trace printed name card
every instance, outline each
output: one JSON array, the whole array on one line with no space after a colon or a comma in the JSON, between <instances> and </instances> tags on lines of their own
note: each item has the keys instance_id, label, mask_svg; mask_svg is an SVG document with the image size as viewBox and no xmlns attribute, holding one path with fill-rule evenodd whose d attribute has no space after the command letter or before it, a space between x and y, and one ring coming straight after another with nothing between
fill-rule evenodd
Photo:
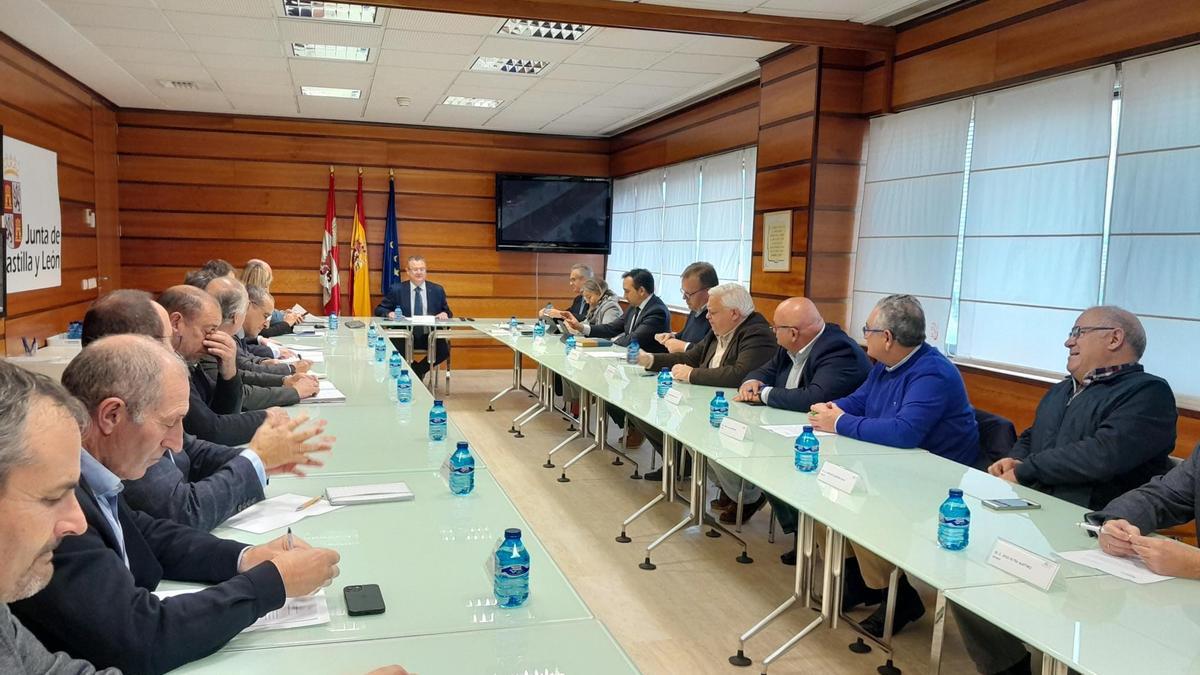
<instances>
[{"instance_id":1,"label":"printed name card","mask_svg":"<svg viewBox=\"0 0 1200 675\"><path fill-rule=\"evenodd\" d=\"M575 362L581 362L583 355L582 350L576 347L568 356L568 360Z\"/></svg>"},{"instance_id":2,"label":"printed name card","mask_svg":"<svg viewBox=\"0 0 1200 675\"><path fill-rule=\"evenodd\" d=\"M989 556L989 564L1045 591L1049 589L1060 568L1059 564L1031 552L1003 539L998 538Z\"/></svg>"},{"instance_id":3,"label":"printed name card","mask_svg":"<svg viewBox=\"0 0 1200 675\"><path fill-rule=\"evenodd\" d=\"M823 462L819 470L818 480L823 483L844 493L848 494L852 493L860 477L858 474L844 467L828 462Z\"/></svg>"},{"instance_id":4,"label":"printed name card","mask_svg":"<svg viewBox=\"0 0 1200 675\"><path fill-rule=\"evenodd\" d=\"M605 373L606 377L611 379L618 377L618 370L616 366L611 364L606 368Z\"/></svg>"},{"instance_id":5,"label":"printed name card","mask_svg":"<svg viewBox=\"0 0 1200 675\"><path fill-rule=\"evenodd\" d=\"M740 441L745 439L748 429L747 425L727 417L722 420L719 430L721 434Z\"/></svg>"},{"instance_id":6,"label":"printed name card","mask_svg":"<svg viewBox=\"0 0 1200 675\"><path fill-rule=\"evenodd\" d=\"M666 392L663 400L673 405L679 405L682 401L682 391L678 389L672 388ZM727 417L725 421L729 421Z\"/></svg>"}]
</instances>

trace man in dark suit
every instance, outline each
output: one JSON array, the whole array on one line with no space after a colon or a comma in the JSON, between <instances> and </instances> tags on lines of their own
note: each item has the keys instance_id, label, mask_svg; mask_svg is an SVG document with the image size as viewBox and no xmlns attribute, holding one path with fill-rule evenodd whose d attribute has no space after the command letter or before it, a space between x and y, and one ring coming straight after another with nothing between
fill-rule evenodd
<instances>
[{"instance_id":1,"label":"man in dark suit","mask_svg":"<svg viewBox=\"0 0 1200 675\"><path fill-rule=\"evenodd\" d=\"M684 352L692 345L701 341L711 333L707 306L710 290L719 284L717 272L711 263L700 261L690 264L681 275L681 294L690 312L680 333L660 333L654 337L672 353Z\"/></svg>"},{"instance_id":2,"label":"man in dark suit","mask_svg":"<svg viewBox=\"0 0 1200 675\"><path fill-rule=\"evenodd\" d=\"M309 457L309 453L330 450L333 438L324 437L308 443L324 429L324 420L305 427L306 415L291 421L283 414L274 414L259 428L245 448L236 448L207 442L185 433L181 449L172 447L148 470L143 478L125 483L124 497L133 509L200 529L207 530L262 499L268 475L289 472L300 473L297 468L322 465L319 460ZM107 335L136 334L158 339L170 348L172 329L166 310L143 291L123 289L108 294L92 305L84 319L85 346Z\"/></svg>"},{"instance_id":3,"label":"man in dark suit","mask_svg":"<svg viewBox=\"0 0 1200 675\"><path fill-rule=\"evenodd\" d=\"M432 315L438 320L444 320L453 316L443 287L435 283L426 281L427 263L421 255L408 256L406 264L408 280L391 288L374 311L374 315L391 319L402 317L425 316ZM430 346L428 328L413 326L414 349L421 350L435 349L431 363L429 357L410 364L414 373L421 379L433 368L450 357L450 344L446 341ZM403 352L403 342L398 340L397 348Z\"/></svg>"},{"instance_id":4,"label":"man in dark suit","mask_svg":"<svg viewBox=\"0 0 1200 675\"><path fill-rule=\"evenodd\" d=\"M64 539L53 556L54 574L44 590L11 606L14 613L49 649L60 649L101 666L115 666L129 673L162 673L210 654L266 613L283 606L285 598L303 596L329 583L337 574L338 553L300 543L290 550L284 537L260 546L248 546L134 511L121 499L121 480L138 479L167 449L180 446L189 399L187 370L175 356L150 337L118 334L94 342L72 361L62 375L65 387L87 408L91 420L82 440L80 479L75 493L87 522L87 532ZM161 600L150 594L163 579L215 584L202 591Z\"/></svg>"},{"instance_id":5,"label":"man in dark suit","mask_svg":"<svg viewBox=\"0 0 1200 675\"><path fill-rule=\"evenodd\" d=\"M701 385L724 387L737 387L748 372L770 359L775 349L775 339L767 320L754 309L754 302L748 290L739 284L729 283L712 288L707 308L713 330L706 337L683 352L654 354L639 352L638 363L650 371L655 372L668 367L674 380ZM656 452L662 453L663 433L654 426L635 419L634 424L651 443ZM644 475L646 480L661 480L662 474L660 469ZM762 505L754 506L752 501L750 515ZM755 500L761 500L760 495L755 495Z\"/></svg>"},{"instance_id":6,"label":"man in dark suit","mask_svg":"<svg viewBox=\"0 0 1200 675\"><path fill-rule=\"evenodd\" d=\"M808 298L792 297L779 304L774 315L774 332L779 346L773 359L747 375L734 400L806 413L813 404L845 396L856 390L865 380L870 369L870 363L862 349L838 325L825 323L814 304ZM795 533L798 514L796 510L773 496L766 495L785 533ZM715 504L727 512L736 511L735 501L724 494ZM784 564L795 564L795 550L783 555Z\"/></svg>"},{"instance_id":7,"label":"man in dark suit","mask_svg":"<svg viewBox=\"0 0 1200 675\"><path fill-rule=\"evenodd\" d=\"M624 273L622 281L627 308L622 316L606 324L592 326L574 317L566 318L565 323L572 329L588 337L609 338L618 346L627 346L632 339L637 339L642 350L653 353L664 353L667 349L653 338L656 334L668 331L670 326L669 312L664 302L654 293L655 283L653 276L648 270L636 268Z\"/></svg>"},{"instance_id":8,"label":"man in dark suit","mask_svg":"<svg viewBox=\"0 0 1200 675\"><path fill-rule=\"evenodd\" d=\"M549 305L538 312L539 316L552 320L548 332L560 332L563 320L567 314L577 318L586 316L590 308L581 291L582 284L589 279L593 278L593 272L590 266L578 263L571 266L568 279L569 286L576 295L571 304L567 310L558 310Z\"/></svg>"},{"instance_id":9,"label":"man in dark suit","mask_svg":"<svg viewBox=\"0 0 1200 675\"><path fill-rule=\"evenodd\" d=\"M210 295L192 286L182 285L169 288L160 296L159 302L167 310L172 328L172 347L191 369L191 399L184 426L187 431L205 440L226 445L240 445L248 442L266 418L266 411L242 412L243 391L241 378L236 366L236 346L231 336L218 330L222 322L219 305ZM198 364L206 356L215 356L219 364L218 376L211 379Z\"/></svg>"}]
</instances>

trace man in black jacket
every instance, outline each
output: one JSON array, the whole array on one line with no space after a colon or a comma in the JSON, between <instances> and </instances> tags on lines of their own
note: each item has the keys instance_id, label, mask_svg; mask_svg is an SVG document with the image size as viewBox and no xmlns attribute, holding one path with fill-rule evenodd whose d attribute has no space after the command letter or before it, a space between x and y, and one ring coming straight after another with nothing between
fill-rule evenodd
<instances>
[{"instance_id":1,"label":"man in black jacket","mask_svg":"<svg viewBox=\"0 0 1200 675\"><path fill-rule=\"evenodd\" d=\"M1177 405L1168 382L1147 373L1139 363L1148 342L1142 324L1134 314L1115 306L1098 306L1084 311L1075 321L1064 344L1068 350L1067 377L1048 391L1038 406L1033 426L1023 432L1008 455L987 468L992 475L1033 488L1090 509L1100 509L1116 497L1171 470L1170 456L1176 441ZM1030 656L1019 640L967 611L955 612L965 645L981 673L1029 673Z\"/></svg>"},{"instance_id":2,"label":"man in black jacket","mask_svg":"<svg viewBox=\"0 0 1200 675\"><path fill-rule=\"evenodd\" d=\"M856 390L865 380L871 366L863 350L836 325L825 323L815 305L808 298L792 297L779 304L774 312L774 332L778 347L772 359L746 376L734 400L800 412L807 412L813 404L846 396ZM798 516L797 510L772 495L766 495L785 534L795 534ZM728 514L736 514L736 502L723 492L714 505ZM795 549L780 556L785 564L795 564Z\"/></svg>"},{"instance_id":3,"label":"man in black jacket","mask_svg":"<svg viewBox=\"0 0 1200 675\"><path fill-rule=\"evenodd\" d=\"M561 323L567 314L577 318L586 316L589 310L589 306L581 291L583 283L589 279L593 278L593 271L590 266L580 263L572 264L569 272L568 283L571 289L576 295L567 310L558 310L549 304L539 311L539 317L550 319L551 322L548 327L548 332L560 332Z\"/></svg>"},{"instance_id":4,"label":"man in black jacket","mask_svg":"<svg viewBox=\"0 0 1200 675\"><path fill-rule=\"evenodd\" d=\"M406 262L407 281L394 285L374 309L374 315L390 319L418 316L434 316L436 320L444 320L453 316L445 290L441 285L427 281L427 262L421 255L410 255ZM418 360L411 364L413 372L419 379L423 379L430 369L447 360L451 354L449 341L430 343L429 328L414 325L412 329L413 339L413 348L417 350L427 350L427 358ZM398 339L394 343L403 354L404 348L402 340Z\"/></svg>"},{"instance_id":5,"label":"man in black jacket","mask_svg":"<svg viewBox=\"0 0 1200 675\"><path fill-rule=\"evenodd\" d=\"M176 352L188 363L191 370L191 399L184 426L187 431L205 440L226 445L240 445L249 441L266 417L267 411L242 412L242 381L236 366L236 347L231 336L218 330L222 322L220 309L216 301L203 291L191 286L182 285L169 288L160 296L159 302L167 310L172 328L172 345ZM198 366L201 358L212 355L219 361L218 376L213 380Z\"/></svg>"},{"instance_id":6,"label":"man in black jacket","mask_svg":"<svg viewBox=\"0 0 1200 675\"><path fill-rule=\"evenodd\" d=\"M709 291L719 284L717 272L711 263L699 261L689 265L681 274L681 294L689 310L689 314L681 331L677 333L668 332L655 335L656 340L665 346L668 352L675 353L686 351L692 345L700 342L712 332L708 317L708 307Z\"/></svg>"},{"instance_id":7,"label":"man in black jacket","mask_svg":"<svg viewBox=\"0 0 1200 675\"><path fill-rule=\"evenodd\" d=\"M305 595L329 583L337 574L338 553L301 544L287 551L284 537L253 548L131 510L120 496L121 480L136 479L161 456L163 449L180 446L189 397L187 369L167 350L149 337L121 334L97 340L72 361L63 374L64 386L83 403L91 418L82 442L80 482L74 490L87 522L87 532L64 539L53 556L54 573L46 589L12 606L14 614L50 649L60 649L98 665L119 667L127 673L162 673L212 653L260 617L281 606L286 598ZM214 584L203 591L161 600L150 594L162 578Z\"/></svg>"}]
</instances>

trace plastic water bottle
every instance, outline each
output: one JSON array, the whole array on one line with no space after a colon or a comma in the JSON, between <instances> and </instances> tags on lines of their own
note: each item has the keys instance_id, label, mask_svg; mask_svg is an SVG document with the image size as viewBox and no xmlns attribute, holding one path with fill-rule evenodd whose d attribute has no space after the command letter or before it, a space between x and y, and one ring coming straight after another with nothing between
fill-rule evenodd
<instances>
[{"instance_id":1,"label":"plastic water bottle","mask_svg":"<svg viewBox=\"0 0 1200 675\"><path fill-rule=\"evenodd\" d=\"M521 530L516 528L505 529L503 542L495 553L494 593L499 608L514 608L523 605L529 597L529 582L530 560L529 555L521 540Z\"/></svg>"},{"instance_id":2,"label":"plastic water bottle","mask_svg":"<svg viewBox=\"0 0 1200 675\"><path fill-rule=\"evenodd\" d=\"M667 367L663 367L657 376L657 394L659 398L664 398L673 385L673 379L668 368Z\"/></svg>"},{"instance_id":3,"label":"plastic water bottle","mask_svg":"<svg viewBox=\"0 0 1200 675\"><path fill-rule=\"evenodd\" d=\"M535 324L533 328L533 334L534 338L544 338L546 331L546 327L542 320L539 319Z\"/></svg>"},{"instance_id":4,"label":"plastic water bottle","mask_svg":"<svg viewBox=\"0 0 1200 675\"><path fill-rule=\"evenodd\" d=\"M802 432L795 442L795 456L794 461L796 469L802 472L809 473L816 471L819 464L819 441L815 435L812 427L805 425Z\"/></svg>"},{"instance_id":5,"label":"plastic water bottle","mask_svg":"<svg viewBox=\"0 0 1200 675\"><path fill-rule=\"evenodd\" d=\"M970 512L962 497L963 493L961 489L950 488L948 497L942 504L939 510L938 527L938 542L940 546L948 550L962 550L968 545L969 539Z\"/></svg>"},{"instance_id":6,"label":"plastic water bottle","mask_svg":"<svg viewBox=\"0 0 1200 675\"><path fill-rule=\"evenodd\" d=\"M329 330L336 332L338 328L338 315L334 312L330 312L328 316L327 323Z\"/></svg>"},{"instance_id":7,"label":"plastic water bottle","mask_svg":"<svg viewBox=\"0 0 1200 675\"><path fill-rule=\"evenodd\" d=\"M455 451L451 456L449 460L450 471L449 476L449 486L452 493L456 495L468 495L474 490L474 471L475 461L466 441L459 441Z\"/></svg>"},{"instance_id":8,"label":"plastic water bottle","mask_svg":"<svg viewBox=\"0 0 1200 675\"><path fill-rule=\"evenodd\" d=\"M640 351L640 344L636 338L631 338L627 348L626 362L631 365L637 365L638 356Z\"/></svg>"},{"instance_id":9,"label":"plastic water bottle","mask_svg":"<svg viewBox=\"0 0 1200 675\"><path fill-rule=\"evenodd\" d=\"M373 322L369 324L367 335L368 344L374 345L378 334L375 324Z\"/></svg>"},{"instance_id":10,"label":"plastic water bottle","mask_svg":"<svg viewBox=\"0 0 1200 675\"><path fill-rule=\"evenodd\" d=\"M384 336L380 335L376 337L374 345L374 358L377 363L383 363L387 354L387 346L386 339Z\"/></svg>"},{"instance_id":11,"label":"plastic water bottle","mask_svg":"<svg viewBox=\"0 0 1200 675\"><path fill-rule=\"evenodd\" d=\"M519 323L516 316L510 317L509 326L510 331L517 332L519 329Z\"/></svg>"},{"instance_id":12,"label":"plastic water bottle","mask_svg":"<svg viewBox=\"0 0 1200 675\"><path fill-rule=\"evenodd\" d=\"M446 438L447 430L447 412L441 400L435 400L429 414L429 440L437 442L442 441Z\"/></svg>"},{"instance_id":13,"label":"plastic water bottle","mask_svg":"<svg viewBox=\"0 0 1200 675\"><path fill-rule=\"evenodd\" d=\"M729 406L728 401L725 399L723 391L717 391L710 403L710 409L709 422L712 427L720 427L723 420L728 416Z\"/></svg>"},{"instance_id":14,"label":"plastic water bottle","mask_svg":"<svg viewBox=\"0 0 1200 675\"><path fill-rule=\"evenodd\" d=\"M393 379L398 379L401 369L402 361L398 351L393 351L390 356L388 361L389 369L389 376Z\"/></svg>"},{"instance_id":15,"label":"plastic water bottle","mask_svg":"<svg viewBox=\"0 0 1200 675\"><path fill-rule=\"evenodd\" d=\"M410 404L412 400L412 381L408 370L401 368L396 381L397 399L398 403L405 405Z\"/></svg>"},{"instance_id":16,"label":"plastic water bottle","mask_svg":"<svg viewBox=\"0 0 1200 675\"><path fill-rule=\"evenodd\" d=\"M565 342L565 353L569 355L576 347L577 342L574 335L569 335Z\"/></svg>"}]
</instances>

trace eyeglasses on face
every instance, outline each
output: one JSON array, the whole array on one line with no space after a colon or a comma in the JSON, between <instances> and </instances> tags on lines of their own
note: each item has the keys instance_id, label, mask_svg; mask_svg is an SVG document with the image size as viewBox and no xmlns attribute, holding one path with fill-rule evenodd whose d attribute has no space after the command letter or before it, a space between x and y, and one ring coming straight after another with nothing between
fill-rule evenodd
<instances>
[{"instance_id":1,"label":"eyeglasses on face","mask_svg":"<svg viewBox=\"0 0 1200 675\"><path fill-rule=\"evenodd\" d=\"M861 328L864 339L868 338L871 333L882 333L886 332L886 329L879 329L871 328L865 324Z\"/></svg>"},{"instance_id":2,"label":"eyeglasses on face","mask_svg":"<svg viewBox=\"0 0 1200 675\"><path fill-rule=\"evenodd\" d=\"M1069 332L1069 339L1077 339L1082 335L1086 333L1103 330L1115 330L1117 327L1099 326L1073 326Z\"/></svg>"},{"instance_id":3,"label":"eyeglasses on face","mask_svg":"<svg viewBox=\"0 0 1200 675\"><path fill-rule=\"evenodd\" d=\"M680 292L682 296L685 301L707 289L700 289L696 291L688 293L685 289L681 288Z\"/></svg>"}]
</instances>

